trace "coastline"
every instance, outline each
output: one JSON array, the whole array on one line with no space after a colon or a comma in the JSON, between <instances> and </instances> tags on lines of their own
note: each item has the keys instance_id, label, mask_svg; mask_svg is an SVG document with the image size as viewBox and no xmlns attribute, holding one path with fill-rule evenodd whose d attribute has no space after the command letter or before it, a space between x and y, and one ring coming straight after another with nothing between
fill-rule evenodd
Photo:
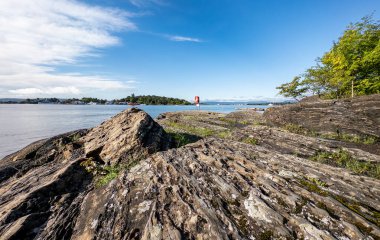
<instances>
[{"instance_id":1,"label":"coastline","mask_svg":"<svg viewBox=\"0 0 380 240\"><path fill-rule=\"evenodd\" d=\"M68 236L72 239L80 239L84 237L115 239L132 234L138 225L139 231L149 234L160 234L165 240L174 232L196 236L200 235L220 239L232 236L237 238L266 237L277 239L299 237L311 237L360 239L380 237L379 216L380 173L379 130L378 126L380 95L341 100L300 103L268 109L263 115L251 110L222 113L203 111L164 112L154 120L142 110L133 107L121 112L96 127L72 132L34 143L0 161L0 187L3 215L0 220L10 223L23 221L23 225L5 225L0 230L0 235L19 236ZM234 226L226 230L225 221ZM48 207L49 211L40 208L41 203ZM334 131L338 126L340 130L339 135ZM164 221L170 217L174 221ZM22 184L23 188L14 188ZM363 110L358 115L357 109Z\"/></svg>"}]
</instances>

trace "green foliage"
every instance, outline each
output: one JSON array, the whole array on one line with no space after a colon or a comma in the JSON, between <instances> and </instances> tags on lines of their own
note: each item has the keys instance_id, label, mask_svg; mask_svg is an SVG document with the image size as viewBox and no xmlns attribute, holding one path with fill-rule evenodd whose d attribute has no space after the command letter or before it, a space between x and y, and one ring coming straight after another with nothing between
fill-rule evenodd
<instances>
[{"instance_id":1,"label":"green foliage","mask_svg":"<svg viewBox=\"0 0 380 240\"><path fill-rule=\"evenodd\" d=\"M348 142L358 143L367 144L365 145L375 144L378 140L378 138L374 136L367 135L363 136L355 135L356 134L334 133L322 133L324 134L319 134L319 138L320 137L328 139L333 139Z\"/></svg>"},{"instance_id":2,"label":"green foliage","mask_svg":"<svg viewBox=\"0 0 380 240\"><path fill-rule=\"evenodd\" d=\"M364 135L360 136L355 134L337 133L331 133L333 132L325 133L319 133L308 129L300 125L290 123L282 127L284 129L289 132L295 133L297 134L315 137L318 137L328 139L332 139L346 142L350 142L355 143L364 144L368 145L377 143L379 140L376 136L366 135Z\"/></svg>"},{"instance_id":3,"label":"green foliage","mask_svg":"<svg viewBox=\"0 0 380 240\"><path fill-rule=\"evenodd\" d=\"M295 99L295 100L299 101L299 98L302 98L307 91L308 90L306 87L302 87L301 83L300 82L301 77L297 76L296 78L295 76L292 82L283 84L276 88L280 90L279 94L280 94L286 97L290 97Z\"/></svg>"},{"instance_id":4,"label":"green foliage","mask_svg":"<svg viewBox=\"0 0 380 240\"><path fill-rule=\"evenodd\" d=\"M79 140L81 137L82 136L78 133L76 133L74 134L69 137L71 142L75 142Z\"/></svg>"},{"instance_id":5,"label":"green foliage","mask_svg":"<svg viewBox=\"0 0 380 240\"><path fill-rule=\"evenodd\" d=\"M361 21L354 24L350 24L339 39L328 52L323 55L322 58L317 59L317 65L306 70L306 72L289 83L284 84L278 87L281 94L287 97L300 97L307 91L312 94L316 94L325 98L336 98L347 97L351 95L366 95L380 93L380 21L374 21L372 16L366 16Z\"/></svg>"},{"instance_id":6,"label":"green foliage","mask_svg":"<svg viewBox=\"0 0 380 240\"><path fill-rule=\"evenodd\" d=\"M102 165L97 162L92 157L87 159L86 159L80 163L81 166L85 168L86 171L90 173L94 176L96 180L95 185L98 187L104 186L106 185L118 176L121 171L125 170L129 170L140 162L141 159L131 160L126 164L111 165Z\"/></svg>"},{"instance_id":7,"label":"green foliage","mask_svg":"<svg viewBox=\"0 0 380 240\"><path fill-rule=\"evenodd\" d=\"M304 135L310 135L310 131L302 126L295 124L288 123L290 124L286 124L283 128L287 131L293 133Z\"/></svg>"},{"instance_id":8,"label":"green foliage","mask_svg":"<svg viewBox=\"0 0 380 240\"><path fill-rule=\"evenodd\" d=\"M94 175L96 175L98 171L98 164L92 157L87 159L86 159L79 164L83 167L84 167L86 171Z\"/></svg>"},{"instance_id":9,"label":"green foliage","mask_svg":"<svg viewBox=\"0 0 380 240\"><path fill-rule=\"evenodd\" d=\"M323 196L327 196L328 194L328 192L322 189L313 181L308 180L304 179L300 179L299 182L302 186L308 190L308 191L316 193Z\"/></svg>"},{"instance_id":10,"label":"green foliage","mask_svg":"<svg viewBox=\"0 0 380 240\"><path fill-rule=\"evenodd\" d=\"M135 166L140 162L139 158L138 160L130 161L126 164L122 164L110 166L102 166L100 171L100 177L97 179L96 184L97 187L105 186L106 185L114 179L116 179L122 171L129 170Z\"/></svg>"},{"instance_id":11,"label":"green foliage","mask_svg":"<svg viewBox=\"0 0 380 240\"><path fill-rule=\"evenodd\" d=\"M217 119L219 120L226 123L226 127L229 128L231 128L242 127L250 124L250 121L246 120L238 120L238 118L230 118L222 117Z\"/></svg>"},{"instance_id":12,"label":"green foliage","mask_svg":"<svg viewBox=\"0 0 380 240\"><path fill-rule=\"evenodd\" d=\"M104 99L93 98L91 97L83 97L80 101L87 104L88 103L92 103L90 102L95 103L104 104L108 101Z\"/></svg>"},{"instance_id":13,"label":"green foliage","mask_svg":"<svg viewBox=\"0 0 380 240\"><path fill-rule=\"evenodd\" d=\"M259 141L255 138L251 137L248 137L244 139L243 138L242 142L253 145L257 145Z\"/></svg>"},{"instance_id":14,"label":"green foliage","mask_svg":"<svg viewBox=\"0 0 380 240\"><path fill-rule=\"evenodd\" d=\"M187 144L195 142L200 139L200 138L194 135L191 135L187 133L177 132L166 130L166 131L173 140L174 144L174 147L178 148Z\"/></svg>"},{"instance_id":15,"label":"green foliage","mask_svg":"<svg viewBox=\"0 0 380 240\"><path fill-rule=\"evenodd\" d=\"M192 134L202 137L207 137L211 136L216 135L216 131L212 130L212 129L200 127L196 127L189 125L179 123L177 122L169 121L165 123L172 128L181 130L186 132Z\"/></svg>"},{"instance_id":16,"label":"green foliage","mask_svg":"<svg viewBox=\"0 0 380 240\"><path fill-rule=\"evenodd\" d=\"M224 139L232 137L231 136L231 132L229 131L222 131L218 132L216 136L220 138L224 138Z\"/></svg>"},{"instance_id":17,"label":"green foliage","mask_svg":"<svg viewBox=\"0 0 380 240\"><path fill-rule=\"evenodd\" d=\"M313 178L308 178L308 180L316 184L321 187L325 187L324 188L328 187L327 183L326 183L323 181L319 179Z\"/></svg>"},{"instance_id":18,"label":"green foliage","mask_svg":"<svg viewBox=\"0 0 380 240\"><path fill-rule=\"evenodd\" d=\"M200 139L198 138L201 137L211 137L228 138L231 136L231 132L229 130L219 131L203 127L197 127L189 125L182 123L170 121L167 121L165 124L171 128L185 132L186 133L181 133L176 131L174 137L175 137L175 141L181 145L181 146L187 144L188 141L194 142ZM172 130L168 129L165 130L168 132L173 132ZM185 134L188 133L190 134Z\"/></svg>"},{"instance_id":19,"label":"green foliage","mask_svg":"<svg viewBox=\"0 0 380 240\"><path fill-rule=\"evenodd\" d=\"M310 158L311 160L337 167L345 168L350 170L356 174L363 175L375 178L380 179L380 164L375 162L370 162L360 161L352 157L350 153L342 149L338 150L340 151L334 152L318 151L315 155Z\"/></svg>"},{"instance_id":20,"label":"green foliage","mask_svg":"<svg viewBox=\"0 0 380 240\"><path fill-rule=\"evenodd\" d=\"M122 99L116 100L115 99L115 103L119 103L123 102L134 103L144 104L151 105L190 105L191 103L185 100L176 98L165 97L161 96L149 95L135 96L133 93L132 95Z\"/></svg>"},{"instance_id":21,"label":"green foliage","mask_svg":"<svg viewBox=\"0 0 380 240\"><path fill-rule=\"evenodd\" d=\"M99 187L107 185L110 182L118 176L120 171L122 170L121 166L117 165L115 166L104 166L102 170L104 170L105 174L103 175L97 180L96 185L97 186Z\"/></svg>"}]
</instances>

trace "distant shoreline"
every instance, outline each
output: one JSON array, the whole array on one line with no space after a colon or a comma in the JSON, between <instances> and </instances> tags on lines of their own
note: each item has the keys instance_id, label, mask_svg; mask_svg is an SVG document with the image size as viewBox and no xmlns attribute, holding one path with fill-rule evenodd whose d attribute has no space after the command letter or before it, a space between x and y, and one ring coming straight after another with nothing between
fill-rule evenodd
<instances>
[{"instance_id":1,"label":"distant shoreline","mask_svg":"<svg viewBox=\"0 0 380 240\"><path fill-rule=\"evenodd\" d=\"M155 106L190 106L195 104L139 104L117 103L58 103L50 102L48 103L40 102L33 103L23 102L3 101L2 102L0 98L0 105L3 104L3 105L7 104L22 105L114 105L135 106L142 106L146 105ZM288 102L262 102L256 103L252 102L225 102L221 103L211 102L206 102L199 104L202 105L212 105L229 106L233 105L234 106L253 106L257 105L261 106L272 105L283 105L292 104L295 102L290 102L286 101Z\"/></svg>"}]
</instances>

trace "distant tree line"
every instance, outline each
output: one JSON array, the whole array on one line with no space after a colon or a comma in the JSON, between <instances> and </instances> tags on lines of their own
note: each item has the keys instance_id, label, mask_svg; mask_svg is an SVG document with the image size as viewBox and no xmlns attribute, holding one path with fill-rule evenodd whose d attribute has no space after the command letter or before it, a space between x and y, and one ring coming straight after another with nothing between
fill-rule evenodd
<instances>
[{"instance_id":1,"label":"distant tree line","mask_svg":"<svg viewBox=\"0 0 380 240\"><path fill-rule=\"evenodd\" d=\"M277 88L280 94L286 97L291 97L297 100L307 95L313 94L327 99L342 98L357 95L366 95L380 93L380 21L374 21L372 15L363 18L360 22L349 25L337 42L334 43L331 49L320 58L316 59L316 65L308 69L302 74L295 77L291 82L283 84Z\"/></svg>"},{"instance_id":2,"label":"distant tree line","mask_svg":"<svg viewBox=\"0 0 380 240\"><path fill-rule=\"evenodd\" d=\"M40 103L61 104L86 104L91 103L104 104L108 101L104 99L92 98L88 97L84 97L80 99L76 98L65 99L51 98L39 98L31 99L29 98L25 100L19 102L19 103L24 104L36 104Z\"/></svg>"},{"instance_id":3,"label":"distant tree line","mask_svg":"<svg viewBox=\"0 0 380 240\"><path fill-rule=\"evenodd\" d=\"M41 103L52 104L88 104L92 103L101 104L135 104L158 105L190 105L191 103L185 100L176 98L165 97L161 96L149 95L136 96L133 94L125 98L108 101L104 99L92 98L93 97L73 98L68 99L48 98L39 98L31 99L29 98L24 100L18 101L12 101L0 102L1 103L10 103L31 104L37 104Z\"/></svg>"},{"instance_id":4,"label":"distant tree line","mask_svg":"<svg viewBox=\"0 0 380 240\"><path fill-rule=\"evenodd\" d=\"M152 95L146 95L136 96L133 94L130 96L125 97L127 98L118 99L120 100L115 100L115 103L125 102L128 103L133 103L151 105L190 105L191 103L183 99L173 98L160 96Z\"/></svg>"}]
</instances>

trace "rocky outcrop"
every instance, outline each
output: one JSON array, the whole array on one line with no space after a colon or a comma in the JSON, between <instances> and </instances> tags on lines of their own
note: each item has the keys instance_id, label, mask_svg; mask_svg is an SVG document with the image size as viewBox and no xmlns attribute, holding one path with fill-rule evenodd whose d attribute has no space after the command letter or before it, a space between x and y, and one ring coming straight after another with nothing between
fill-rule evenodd
<instances>
[{"instance_id":1,"label":"rocky outcrop","mask_svg":"<svg viewBox=\"0 0 380 240\"><path fill-rule=\"evenodd\" d=\"M98 168L100 174L108 174L107 169L101 166L115 166L119 164L125 164L148 155L156 151L166 150L168 146L168 139L162 128L146 113L137 109L131 109L123 112L93 129L76 131L34 143L22 150L4 158L0 162L0 239L67 239L71 238L78 217L81 213L81 208L84 200L88 194L94 191L95 182L100 176L94 176L93 166Z\"/></svg>"},{"instance_id":2,"label":"rocky outcrop","mask_svg":"<svg viewBox=\"0 0 380 240\"><path fill-rule=\"evenodd\" d=\"M94 128L80 140L84 145L85 154L88 156L96 155L99 161L113 165L127 162L132 159L141 158L158 151L164 150L168 148L168 142L165 138L165 134L161 126L152 120L151 117L144 112L135 108L131 109L120 113L111 119Z\"/></svg>"},{"instance_id":3,"label":"rocky outcrop","mask_svg":"<svg viewBox=\"0 0 380 240\"><path fill-rule=\"evenodd\" d=\"M357 97L351 99L339 100L309 101L302 102L279 107L272 108L264 113L265 117L270 124L277 126L284 126L287 124L295 124L306 128L312 131L323 132L330 132L342 134L347 133L347 134L370 135L379 138L380 136L380 94Z\"/></svg>"},{"instance_id":4,"label":"rocky outcrop","mask_svg":"<svg viewBox=\"0 0 380 240\"><path fill-rule=\"evenodd\" d=\"M158 120L159 125L141 110L133 109L121 113L93 129L76 131L38 142L0 161L0 239L380 239L380 171L380 156L374 151L367 151L363 143L353 143L293 132L272 122L271 111L263 115L250 110L226 114L195 111L162 114ZM372 142L370 149L378 143ZM289 123L296 124L291 120L285 120Z\"/></svg>"},{"instance_id":5,"label":"rocky outcrop","mask_svg":"<svg viewBox=\"0 0 380 240\"><path fill-rule=\"evenodd\" d=\"M345 239L361 239L380 236L376 214L378 213L380 186L379 181L366 177L352 176L345 171L337 171L332 167L325 166L293 156L285 155L269 151L265 148L239 142L212 138L208 138L181 148L158 153L153 155L122 175L105 188L89 194L85 200L85 206L91 206L83 210L74 235L75 239L236 239Z\"/></svg>"}]
</instances>

